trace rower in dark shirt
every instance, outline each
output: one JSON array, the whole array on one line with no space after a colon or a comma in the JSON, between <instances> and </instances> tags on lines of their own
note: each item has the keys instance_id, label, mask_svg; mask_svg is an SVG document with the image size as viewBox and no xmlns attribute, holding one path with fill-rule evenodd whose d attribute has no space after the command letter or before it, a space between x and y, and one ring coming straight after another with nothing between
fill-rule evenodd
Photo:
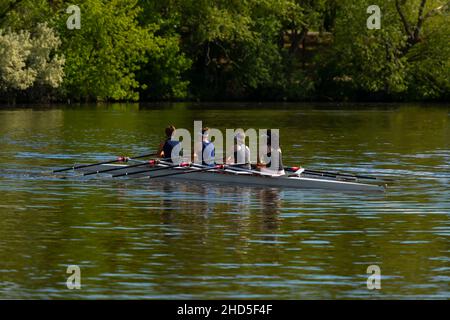
<instances>
[{"instance_id":1,"label":"rower in dark shirt","mask_svg":"<svg viewBox=\"0 0 450 320\"><path fill-rule=\"evenodd\" d=\"M172 140L172 137L176 129L174 125L170 125L165 129L166 139L162 141L159 147L158 156L160 158L167 162L173 162L172 155L173 149L181 142L174 140Z\"/></svg>"},{"instance_id":2,"label":"rower in dark shirt","mask_svg":"<svg viewBox=\"0 0 450 320\"><path fill-rule=\"evenodd\" d=\"M266 154L269 159L270 160L266 163L259 161L257 166L261 172L276 175L285 175L284 168L282 158L282 152L279 143L279 138L277 134L273 132L269 129L267 132L267 146Z\"/></svg>"}]
</instances>

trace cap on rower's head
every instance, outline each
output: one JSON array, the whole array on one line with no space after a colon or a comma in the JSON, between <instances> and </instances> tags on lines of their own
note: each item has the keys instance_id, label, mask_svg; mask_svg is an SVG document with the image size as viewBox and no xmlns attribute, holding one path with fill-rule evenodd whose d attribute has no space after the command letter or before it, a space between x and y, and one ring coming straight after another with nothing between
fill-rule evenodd
<instances>
[{"instance_id":1,"label":"cap on rower's head","mask_svg":"<svg viewBox=\"0 0 450 320\"><path fill-rule=\"evenodd\" d=\"M171 137L173 133L176 129L175 126L171 125L170 124L167 128L166 126L165 133L167 137Z\"/></svg>"},{"instance_id":2,"label":"cap on rower's head","mask_svg":"<svg viewBox=\"0 0 450 320\"><path fill-rule=\"evenodd\" d=\"M235 136L235 140L239 141L240 142L245 141L246 136L244 132L240 131L238 132L237 132Z\"/></svg>"},{"instance_id":3,"label":"cap on rower's head","mask_svg":"<svg viewBox=\"0 0 450 320\"><path fill-rule=\"evenodd\" d=\"M204 127L202 130L202 136L207 137L209 135L208 132L210 129L208 127Z\"/></svg>"}]
</instances>

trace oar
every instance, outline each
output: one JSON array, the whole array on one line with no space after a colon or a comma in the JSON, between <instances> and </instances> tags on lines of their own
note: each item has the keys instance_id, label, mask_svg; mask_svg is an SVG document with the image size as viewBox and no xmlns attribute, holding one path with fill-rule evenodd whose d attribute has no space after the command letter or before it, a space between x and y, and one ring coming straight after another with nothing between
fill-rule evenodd
<instances>
[{"instance_id":1,"label":"oar","mask_svg":"<svg viewBox=\"0 0 450 320\"><path fill-rule=\"evenodd\" d=\"M141 161L137 164L119 167L112 168L108 169L95 171L82 174L85 176L101 173L104 173L118 170L122 170L130 168L148 165L154 166L159 163L162 162L165 164L172 164L168 162L164 162L164 160L167 160L171 158L162 158L160 159L153 159L146 161ZM131 159L127 159L130 161L134 160L136 158L129 158Z\"/></svg>"},{"instance_id":2,"label":"oar","mask_svg":"<svg viewBox=\"0 0 450 320\"><path fill-rule=\"evenodd\" d=\"M357 177L350 175L341 176L341 175L324 172L317 172L306 169L305 169L301 172L307 175L310 175L324 177L334 178L336 179L341 178L343 179L356 181L357 179Z\"/></svg>"},{"instance_id":3,"label":"oar","mask_svg":"<svg viewBox=\"0 0 450 320\"><path fill-rule=\"evenodd\" d=\"M258 175L268 175L260 171L258 171L250 169L239 167L241 165L245 165L248 163L243 163L241 164L231 164L227 165L227 167L235 171L246 172Z\"/></svg>"},{"instance_id":4,"label":"oar","mask_svg":"<svg viewBox=\"0 0 450 320\"><path fill-rule=\"evenodd\" d=\"M249 163L233 163L231 164L213 164L216 166L223 166L229 168L227 167L232 167L237 166L237 168L240 168L239 166L246 165ZM211 166L204 165L202 164L195 163L191 163L192 166L203 168L211 168ZM249 170L250 169L242 168L241 169L245 170Z\"/></svg>"},{"instance_id":5,"label":"oar","mask_svg":"<svg viewBox=\"0 0 450 320\"><path fill-rule=\"evenodd\" d=\"M94 174L105 173L120 170L124 170L130 168L142 166L147 165L153 166L157 164L157 160L151 160L132 165L115 167L113 168L103 170L99 170L86 173L83 174L83 176L94 175Z\"/></svg>"},{"instance_id":6,"label":"oar","mask_svg":"<svg viewBox=\"0 0 450 320\"><path fill-rule=\"evenodd\" d=\"M228 168L235 171L241 172L245 172L260 176L274 176L274 175L268 172L263 172L255 170L239 167L242 165L246 165L250 163L238 163L236 164L230 164L223 166L225 167L220 169L226 169ZM279 175L275 175L276 176L278 176Z\"/></svg>"},{"instance_id":7,"label":"oar","mask_svg":"<svg viewBox=\"0 0 450 320\"><path fill-rule=\"evenodd\" d=\"M70 167L61 169L53 170L53 173L55 173L78 169L91 167L99 165L116 163L117 162L125 162L129 160L130 159L137 159L151 156L155 156L158 154L154 153L150 153L152 154L146 154L137 156L130 158L122 156L118 157L114 160L106 161L93 164L91 164L75 166Z\"/></svg>"},{"instance_id":8,"label":"oar","mask_svg":"<svg viewBox=\"0 0 450 320\"><path fill-rule=\"evenodd\" d=\"M127 172L111 176L114 178L117 177L128 176L143 173L157 171L173 168L181 166L188 166L188 164L185 164L183 163L179 165L173 165L162 167L160 167L148 169L137 171L131 172ZM123 169L127 169L125 168L120 168Z\"/></svg>"},{"instance_id":9,"label":"oar","mask_svg":"<svg viewBox=\"0 0 450 320\"><path fill-rule=\"evenodd\" d=\"M313 173L309 172L306 170L304 170L303 173L305 173L307 175L317 176L329 178L333 178L339 180L349 181L353 182L357 182L358 179L356 177L352 176L343 176L331 174L317 173Z\"/></svg>"},{"instance_id":10,"label":"oar","mask_svg":"<svg viewBox=\"0 0 450 320\"><path fill-rule=\"evenodd\" d=\"M171 176L182 174L186 174L196 172L201 172L218 169L223 169L228 166L224 165L214 165L216 166L199 169L193 169L195 170L176 172L152 177L148 176L152 179ZM164 167L165 168L148 169L129 173L125 173L117 175L113 175L113 177L129 176L131 175L150 172L166 169L178 167L189 167L194 165L196 164L186 163L181 163L180 165L176 165Z\"/></svg>"},{"instance_id":11,"label":"oar","mask_svg":"<svg viewBox=\"0 0 450 320\"><path fill-rule=\"evenodd\" d=\"M342 173L336 172L329 172L325 171L313 170L305 169L304 173L309 174L320 175L334 177L342 176L343 177L349 177L363 179L375 180L390 181L394 181L391 179L374 177L372 176L359 175Z\"/></svg>"},{"instance_id":12,"label":"oar","mask_svg":"<svg viewBox=\"0 0 450 320\"><path fill-rule=\"evenodd\" d=\"M223 165L215 165L215 166L207 168L201 169L196 169L188 171L184 171L166 174L164 175L155 176L153 177L149 176L149 179L152 179L166 177L178 175L187 174L197 172L203 172L211 170L222 169L223 169L227 166Z\"/></svg>"}]
</instances>

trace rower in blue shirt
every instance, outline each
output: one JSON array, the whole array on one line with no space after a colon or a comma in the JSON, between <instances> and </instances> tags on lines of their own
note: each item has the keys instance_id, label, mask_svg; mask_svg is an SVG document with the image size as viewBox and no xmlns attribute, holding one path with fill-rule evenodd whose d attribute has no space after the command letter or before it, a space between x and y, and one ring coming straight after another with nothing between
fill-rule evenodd
<instances>
[{"instance_id":1,"label":"rower in blue shirt","mask_svg":"<svg viewBox=\"0 0 450 320\"><path fill-rule=\"evenodd\" d=\"M173 149L181 142L174 140L172 140L172 137L176 129L174 125L170 125L165 129L166 139L162 141L159 147L158 156L160 158L167 162L173 162L172 155L172 153Z\"/></svg>"},{"instance_id":2,"label":"rower in blue shirt","mask_svg":"<svg viewBox=\"0 0 450 320\"><path fill-rule=\"evenodd\" d=\"M210 128L206 127L202 129L202 165L208 166L212 166L215 165L215 149L214 145L209 139L209 129Z\"/></svg>"}]
</instances>

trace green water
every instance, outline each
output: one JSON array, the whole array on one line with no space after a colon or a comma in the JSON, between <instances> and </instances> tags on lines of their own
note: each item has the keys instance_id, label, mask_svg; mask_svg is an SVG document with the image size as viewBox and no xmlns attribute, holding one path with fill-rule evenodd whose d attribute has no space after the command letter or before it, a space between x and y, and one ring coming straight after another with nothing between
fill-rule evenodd
<instances>
[{"instance_id":1,"label":"green water","mask_svg":"<svg viewBox=\"0 0 450 320\"><path fill-rule=\"evenodd\" d=\"M264 299L429 298L450 299L450 189L450 109L449 105L364 105L342 106L231 104L194 105L188 104L142 106L117 104L112 106L0 108L0 298L90 298L249 298ZM50 174L51 169L79 162L94 162L125 154L130 155L145 153L159 145L164 127L169 123L192 130L194 120L202 120L204 125L217 128L280 128L285 164L322 169L336 169L396 178L385 194L362 194L175 182L162 180L114 179L103 177L82 178L70 175L66 178ZM73 264L81 266L81 290L69 290L66 286L66 267ZM366 268L374 264L381 268L381 290L368 290Z\"/></svg>"}]
</instances>

